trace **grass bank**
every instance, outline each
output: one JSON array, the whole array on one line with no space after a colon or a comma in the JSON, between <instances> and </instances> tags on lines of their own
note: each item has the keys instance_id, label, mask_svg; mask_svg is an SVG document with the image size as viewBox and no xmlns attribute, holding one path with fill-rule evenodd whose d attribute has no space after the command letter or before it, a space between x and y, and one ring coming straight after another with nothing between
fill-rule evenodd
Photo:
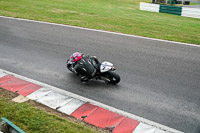
<instances>
[{"instance_id":1,"label":"grass bank","mask_svg":"<svg viewBox=\"0 0 200 133\"><path fill-rule=\"evenodd\" d=\"M8 119L27 133L103 133L107 132L92 126L87 124L83 122L72 117L68 116L65 115L33 101L29 101L24 103L16 103L11 101L11 99L17 96L16 94L9 92L6 90L0 88L0 117L4 117Z\"/></svg>"},{"instance_id":2,"label":"grass bank","mask_svg":"<svg viewBox=\"0 0 200 133\"><path fill-rule=\"evenodd\" d=\"M124 33L137 35L168 40L183 42L189 43L200 44L200 19L190 18L167 14L159 13L155 13L144 11L139 11L139 0L0 0L0 15L30 19L58 23L78 26L104 30Z\"/></svg>"},{"instance_id":3,"label":"grass bank","mask_svg":"<svg viewBox=\"0 0 200 133\"><path fill-rule=\"evenodd\" d=\"M192 3L191 1L190 5L200 5L200 3Z\"/></svg>"}]
</instances>

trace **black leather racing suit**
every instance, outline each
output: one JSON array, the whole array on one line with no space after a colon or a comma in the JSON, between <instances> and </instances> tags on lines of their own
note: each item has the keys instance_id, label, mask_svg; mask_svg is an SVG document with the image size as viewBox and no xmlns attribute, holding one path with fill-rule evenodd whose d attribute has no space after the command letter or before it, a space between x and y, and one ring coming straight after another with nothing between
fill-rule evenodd
<instances>
[{"instance_id":1,"label":"black leather racing suit","mask_svg":"<svg viewBox=\"0 0 200 133\"><path fill-rule=\"evenodd\" d=\"M83 53L82 58L83 59L81 59L74 64L72 65L67 65L68 69L69 69L75 73L80 74L81 76L81 82L86 82L90 79L92 79L95 74L96 73L100 71L100 61L94 56L84 55Z\"/></svg>"}]
</instances>

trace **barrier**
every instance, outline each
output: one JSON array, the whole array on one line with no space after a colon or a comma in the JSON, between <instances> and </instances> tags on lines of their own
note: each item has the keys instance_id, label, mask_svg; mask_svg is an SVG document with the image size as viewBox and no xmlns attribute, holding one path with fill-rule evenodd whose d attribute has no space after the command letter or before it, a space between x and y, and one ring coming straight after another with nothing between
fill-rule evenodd
<instances>
[{"instance_id":1,"label":"barrier","mask_svg":"<svg viewBox=\"0 0 200 133\"><path fill-rule=\"evenodd\" d=\"M4 127L0 127L0 133L2 131L6 133L6 132L15 133L26 133L18 127L7 119L3 117L0 118L4 121L2 122L5 122L6 126L5 124Z\"/></svg>"},{"instance_id":2,"label":"barrier","mask_svg":"<svg viewBox=\"0 0 200 133\"><path fill-rule=\"evenodd\" d=\"M140 2L140 10L142 10L154 12L159 12L159 9L160 5L156 4L148 3Z\"/></svg>"},{"instance_id":3,"label":"barrier","mask_svg":"<svg viewBox=\"0 0 200 133\"><path fill-rule=\"evenodd\" d=\"M199 18L200 18L200 9L198 8L181 7L175 6L164 5L149 3L148 3L140 2L140 10L155 12L158 12L172 14L186 17Z\"/></svg>"},{"instance_id":4,"label":"barrier","mask_svg":"<svg viewBox=\"0 0 200 133\"><path fill-rule=\"evenodd\" d=\"M160 5L160 8L159 12L164 13L172 14L177 15L181 15L182 9L182 7L171 6L165 5Z\"/></svg>"},{"instance_id":5,"label":"barrier","mask_svg":"<svg viewBox=\"0 0 200 133\"><path fill-rule=\"evenodd\" d=\"M196 18L200 18L200 9L198 8L192 8L186 7L182 7L182 12L181 16L188 17Z\"/></svg>"}]
</instances>

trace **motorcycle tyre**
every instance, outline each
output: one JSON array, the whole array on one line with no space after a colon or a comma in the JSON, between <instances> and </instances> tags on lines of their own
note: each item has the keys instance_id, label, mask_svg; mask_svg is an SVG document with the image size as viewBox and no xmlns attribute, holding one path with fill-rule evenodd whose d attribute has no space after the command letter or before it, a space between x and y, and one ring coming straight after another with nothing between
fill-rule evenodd
<instances>
[{"instance_id":1,"label":"motorcycle tyre","mask_svg":"<svg viewBox=\"0 0 200 133\"><path fill-rule=\"evenodd\" d=\"M106 75L106 77L111 81L109 82L108 83L112 84L116 84L120 82L120 76L117 74L113 72L109 71L110 72L106 72L107 77Z\"/></svg>"}]
</instances>

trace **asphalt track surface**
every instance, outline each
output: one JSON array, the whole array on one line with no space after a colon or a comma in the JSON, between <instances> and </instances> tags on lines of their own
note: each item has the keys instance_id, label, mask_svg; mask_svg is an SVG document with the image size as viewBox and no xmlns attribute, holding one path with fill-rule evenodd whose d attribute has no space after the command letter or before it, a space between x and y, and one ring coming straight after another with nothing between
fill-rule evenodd
<instances>
[{"instance_id":1,"label":"asphalt track surface","mask_svg":"<svg viewBox=\"0 0 200 133\"><path fill-rule=\"evenodd\" d=\"M186 45L169 42L153 40L101 32L87 30L76 28L31 22L0 17L0 68L46 83L51 85L100 102L119 109L145 118L181 131L188 133L200 133L200 47ZM121 82L117 85L113 85L107 84L101 81L92 81L85 84L81 83L79 78L69 72L66 68L66 59L75 51L79 51L88 54L97 56L102 61L109 61L113 63L117 69L116 71L121 77Z\"/></svg>"}]
</instances>

